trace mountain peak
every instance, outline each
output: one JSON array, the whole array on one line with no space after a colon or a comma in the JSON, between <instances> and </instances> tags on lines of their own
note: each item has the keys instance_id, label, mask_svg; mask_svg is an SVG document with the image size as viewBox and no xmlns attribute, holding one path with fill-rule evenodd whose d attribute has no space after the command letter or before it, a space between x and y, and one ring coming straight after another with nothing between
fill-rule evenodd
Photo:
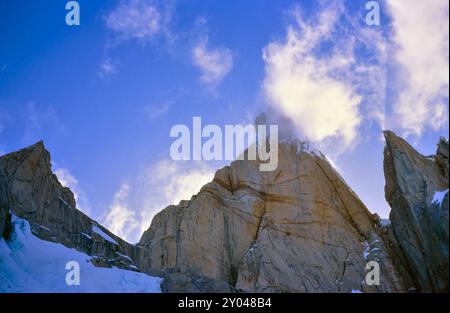
<instances>
[{"instance_id":1,"label":"mountain peak","mask_svg":"<svg viewBox=\"0 0 450 313\"><path fill-rule=\"evenodd\" d=\"M273 171L261 171L259 167L260 160L237 160L217 171L212 181L204 186L196 196L166 208L157 214L137 245L130 245L78 210L71 191L61 185L51 170L50 155L41 141L27 148L0 157L0 233L6 238L11 229L11 214L29 222L32 234L43 240L57 242L92 256L90 260L95 266L119 268L163 276L162 290L170 292L192 291L307 292L398 292L413 287L421 291L448 291L448 141L440 139L436 156L422 156L406 141L391 131L385 131L384 169L386 178L386 198L391 206L390 225L382 225L378 217L369 210L321 152L294 137L283 138L278 147L278 167ZM365 280L367 262L379 263L381 285L369 286Z\"/></svg>"},{"instance_id":2,"label":"mountain peak","mask_svg":"<svg viewBox=\"0 0 450 313\"><path fill-rule=\"evenodd\" d=\"M158 269L176 268L183 272L191 272L226 282L238 289L255 292L313 292L317 291L346 292L353 290L370 291L370 286L362 285L364 268L366 261L377 258L384 267L392 270L383 274L383 291L401 291L401 283L396 276L389 258L389 252L384 242L383 235L374 217L321 153L308 149L299 141L285 141L279 145L279 160L277 170L270 172L260 172L257 161L237 160L217 172L213 181L204 186L196 196L180 205L167 207L155 216L150 227L143 235L138 245L151 251L151 266ZM364 254L365 249L370 249L371 253Z\"/></svg>"},{"instance_id":3,"label":"mountain peak","mask_svg":"<svg viewBox=\"0 0 450 313\"><path fill-rule=\"evenodd\" d=\"M393 230L402 251L405 256L409 274L415 281L416 289L427 292L448 290L448 239L449 233L448 216L448 191L447 194L447 201L440 201L438 207L434 202L435 194L445 194L445 190L448 190L448 142L440 140L438 145L437 154L432 156L425 156L421 154L402 138L389 131L385 134L387 144L384 153L384 171L386 179L385 192L386 199L392 208L390 215Z\"/></svg>"}]
</instances>

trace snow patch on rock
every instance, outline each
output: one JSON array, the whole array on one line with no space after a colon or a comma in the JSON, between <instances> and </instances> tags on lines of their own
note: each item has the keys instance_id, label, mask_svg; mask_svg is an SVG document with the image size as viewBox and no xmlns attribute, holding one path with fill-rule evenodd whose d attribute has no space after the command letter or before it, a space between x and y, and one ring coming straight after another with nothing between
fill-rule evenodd
<instances>
[{"instance_id":1,"label":"snow patch on rock","mask_svg":"<svg viewBox=\"0 0 450 313\"><path fill-rule=\"evenodd\" d=\"M95 234L96 233L106 240L114 244L118 245L118 243L111 237L99 228L97 225L93 224L92 226L92 230Z\"/></svg>"},{"instance_id":2,"label":"snow patch on rock","mask_svg":"<svg viewBox=\"0 0 450 313\"><path fill-rule=\"evenodd\" d=\"M431 202L432 204L436 204L440 207L441 206L444 199L449 190L450 189L445 189L447 190L440 191L436 191L434 194L433 198Z\"/></svg>"}]
</instances>

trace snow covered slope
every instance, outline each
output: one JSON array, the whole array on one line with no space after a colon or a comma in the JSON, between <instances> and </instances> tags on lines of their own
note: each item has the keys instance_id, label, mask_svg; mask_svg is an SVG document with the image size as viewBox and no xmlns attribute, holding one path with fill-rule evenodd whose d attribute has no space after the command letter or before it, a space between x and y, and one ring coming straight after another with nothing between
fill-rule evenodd
<instances>
[{"instance_id":1,"label":"snow covered slope","mask_svg":"<svg viewBox=\"0 0 450 313\"><path fill-rule=\"evenodd\" d=\"M162 279L158 277L154 277L141 273L115 268L102 268L96 267L89 261L94 258L75 250L68 248L63 245L42 240L34 236L31 232L29 223L13 215L12 217L13 231L9 240L0 239L0 292L161 292L160 286ZM71 271L66 269L66 264L71 261L77 261L80 268L80 284L76 286L70 286L66 284L66 275Z\"/></svg>"}]
</instances>

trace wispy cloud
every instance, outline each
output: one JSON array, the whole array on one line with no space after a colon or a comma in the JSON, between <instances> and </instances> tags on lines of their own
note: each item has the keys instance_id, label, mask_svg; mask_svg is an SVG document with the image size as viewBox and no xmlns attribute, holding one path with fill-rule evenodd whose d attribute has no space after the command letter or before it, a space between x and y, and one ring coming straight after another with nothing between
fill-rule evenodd
<instances>
[{"instance_id":1,"label":"wispy cloud","mask_svg":"<svg viewBox=\"0 0 450 313\"><path fill-rule=\"evenodd\" d=\"M113 62L108 56L103 62L100 67L100 69L99 73L100 77L107 77L110 75L116 74L118 72L117 67L117 62Z\"/></svg>"},{"instance_id":2,"label":"wispy cloud","mask_svg":"<svg viewBox=\"0 0 450 313\"><path fill-rule=\"evenodd\" d=\"M111 12L104 17L107 28L113 32L114 36L108 40L105 49L105 57L100 65L99 76L105 78L118 73L117 62L109 56L109 51L113 48L129 40L135 40L144 45L158 39L163 39L169 43L173 42L175 38L170 29L174 5L174 1L170 0L166 1L154 0L132 0L128 1L122 0Z\"/></svg>"},{"instance_id":3,"label":"wispy cloud","mask_svg":"<svg viewBox=\"0 0 450 313\"><path fill-rule=\"evenodd\" d=\"M55 134L64 132L64 126L62 122L56 112L52 106L37 105L35 101L28 101L25 106L25 131L24 140L28 143L42 139L44 132L50 129L55 130Z\"/></svg>"},{"instance_id":4,"label":"wispy cloud","mask_svg":"<svg viewBox=\"0 0 450 313\"><path fill-rule=\"evenodd\" d=\"M377 73L377 62L361 60L355 52L356 47L366 45L368 35L378 41L382 41L374 32L354 25L354 21L345 14L345 7L338 1L332 5L322 8L316 16L306 17L297 6L289 12L293 20L288 26L286 37L282 40L269 43L263 50L263 57L265 64L265 78L263 82L263 90L269 105L279 113L291 119L301 137L322 145L330 144L343 150L350 148L358 137L358 128L365 117L361 105L366 94L363 89L374 89L384 93L383 74ZM383 118L383 103L379 103L370 110L381 122ZM371 49L375 49L377 54L383 47L377 42L372 42ZM375 73L379 74L378 80L369 79ZM325 45L330 46L326 50Z\"/></svg>"},{"instance_id":5,"label":"wispy cloud","mask_svg":"<svg viewBox=\"0 0 450 313\"><path fill-rule=\"evenodd\" d=\"M130 1L122 1L106 18L106 23L107 27L116 32L122 40L135 39L143 41L147 41L163 31L165 26L165 20L162 13L157 5L156 1L144 0L132 0Z\"/></svg>"},{"instance_id":6,"label":"wispy cloud","mask_svg":"<svg viewBox=\"0 0 450 313\"><path fill-rule=\"evenodd\" d=\"M192 50L192 63L200 70L202 83L210 85L217 85L222 81L233 68L233 57L231 51L226 47L210 48L208 45L208 37L204 37L197 41Z\"/></svg>"},{"instance_id":7,"label":"wispy cloud","mask_svg":"<svg viewBox=\"0 0 450 313\"><path fill-rule=\"evenodd\" d=\"M166 102L161 104L158 106L148 106L144 108L145 114L152 120L154 120L166 114L170 109L173 103L171 102Z\"/></svg>"},{"instance_id":8,"label":"wispy cloud","mask_svg":"<svg viewBox=\"0 0 450 313\"><path fill-rule=\"evenodd\" d=\"M57 177L60 183L64 186L70 189L74 195L75 200L77 205L77 209L89 215L91 214L87 199L80 186L78 181L71 173L68 169L59 167L55 171L54 169L54 173Z\"/></svg>"},{"instance_id":9,"label":"wispy cloud","mask_svg":"<svg viewBox=\"0 0 450 313\"><path fill-rule=\"evenodd\" d=\"M137 242L144 231L149 227L154 215L169 205L173 204L177 204L182 200L188 200L199 191L202 186L213 179L214 171L203 162L182 163L170 160L161 160L155 164L144 169L139 176L130 183L126 183L122 184L103 220L105 226L115 233L121 236L131 242Z\"/></svg>"},{"instance_id":10,"label":"wispy cloud","mask_svg":"<svg viewBox=\"0 0 450 313\"><path fill-rule=\"evenodd\" d=\"M398 98L395 103L392 124L404 130L405 135L413 135L420 136L427 127L437 131L446 124L448 125L449 70L449 2L444 0L432 0L428 1L414 0L405 1L397 0L388 0L387 4L393 21L393 40L396 47L395 60L401 67L396 78L399 89Z\"/></svg>"},{"instance_id":11,"label":"wispy cloud","mask_svg":"<svg viewBox=\"0 0 450 313\"><path fill-rule=\"evenodd\" d=\"M159 95L155 95L150 103L142 107L139 113L144 115L151 120L157 119L167 114L178 101L185 96L189 92L184 88L178 88L174 89L170 89L159 93Z\"/></svg>"},{"instance_id":12,"label":"wispy cloud","mask_svg":"<svg viewBox=\"0 0 450 313\"><path fill-rule=\"evenodd\" d=\"M140 229L140 225L141 221L136 218L136 213L130 209L127 202L130 191L130 187L128 183L123 183L115 195L112 203L107 214L104 218L103 223L107 228L115 234L124 239L128 241L132 242L136 241L136 235Z\"/></svg>"}]
</instances>

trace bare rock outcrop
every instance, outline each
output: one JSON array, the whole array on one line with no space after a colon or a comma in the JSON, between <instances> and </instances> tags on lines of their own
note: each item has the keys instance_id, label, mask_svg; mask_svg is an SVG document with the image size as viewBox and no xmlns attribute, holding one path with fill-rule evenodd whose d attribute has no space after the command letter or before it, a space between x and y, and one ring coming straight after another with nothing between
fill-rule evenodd
<instances>
[{"instance_id":1,"label":"bare rock outcrop","mask_svg":"<svg viewBox=\"0 0 450 313\"><path fill-rule=\"evenodd\" d=\"M61 243L68 247L73 248L94 257L93 262L96 266L107 267L115 266L121 268L132 270L137 270L136 262L144 252L118 237L77 209L73 193L61 184L51 170L50 154L45 148L43 142L39 142L29 147L0 157L0 234L7 239L8 225L11 216L10 212L21 218L25 219L29 222L33 234L44 240Z\"/></svg>"},{"instance_id":2,"label":"bare rock outcrop","mask_svg":"<svg viewBox=\"0 0 450 313\"><path fill-rule=\"evenodd\" d=\"M407 272L414 286L408 286L423 292L448 292L449 284L449 235L448 160L449 152L448 141L442 137L439 142L436 156L424 156L419 153L404 140L389 131L385 131L386 144L384 155L384 169L386 180L385 192L386 198L392 209L390 215L392 229L406 263Z\"/></svg>"},{"instance_id":3,"label":"bare rock outcrop","mask_svg":"<svg viewBox=\"0 0 450 313\"><path fill-rule=\"evenodd\" d=\"M260 161L238 160L217 171L213 180L191 199L168 207L157 214L137 245L132 245L118 237L77 209L73 193L61 184L51 170L50 155L41 142L27 148L0 157L0 235L7 240L11 229L11 213L27 220L33 233L41 239L60 243L94 257L92 262L97 266L116 267L144 272L153 276L165 277L161 286L164 292L350 292L354 290L365 292L404 292L411 288L423 292L448 291L448 249L449 235L448 212L448 141L442 138L439 143L436 155L427 157L418 153L408 143L391 132L385 132L386 142L384 168L386 179L386 198L392 208L390 216L391 225L385 225L376 214L371 213L323 155L306 144L293 139L285 139L279 146L277 170L270 172L260 171ZM367 273L366 264L375 260L380 266L380 285L368 286L365 279Z\"/></svg>"},{"instance_id":4,"label":"bare rock outcrop","mask_svg":"<svg viewBox=\"0 0 450 313\"><path fill-rule=\"evenodd\" d=\"M272 172L260 172L259 161L237 161L217 171L213 181L204 186L199 193L189 201L183 201L178 205L168 207L155 216L150 227L142 236L139 246L149 250L150 256L148 266L157 269L174 268L182 272L191 272L225 282L239 290L255 292L350 292L355 289L370 292L387 292L404 291L404 283L391 259L392 252L379 223L321 153L317 151L311 151L303 144L297 141L280 143L278 169ZM381 266L381 284L377 286L368 286L364 283L366 262L376 260Z\"/></svg>"},{"instance_id":5,"label":"bare rock outcrop","mask_svg":"<svg viewBox=\"0 0 450 313\"><path fill-rule=\"evenodd\" d=\"M51 170L50 154L45 148L43 142L39 142L27 148L0 157L0 236L8 241L11 230L11 215L13 214L29 222L32 233L41 239L62 244L93 257L91 261L97 267L116 267L134 271L141 271L153 276L159 276L164 278L161 287L164 292L232 292L236 290L225 282L216 280L212 278L199 276L188 272L182 273L173 269L154 270L148 266L149 257L146 249L129 244L77 209L73 193L61 184Z\"/></svg>"}]
</instances>

